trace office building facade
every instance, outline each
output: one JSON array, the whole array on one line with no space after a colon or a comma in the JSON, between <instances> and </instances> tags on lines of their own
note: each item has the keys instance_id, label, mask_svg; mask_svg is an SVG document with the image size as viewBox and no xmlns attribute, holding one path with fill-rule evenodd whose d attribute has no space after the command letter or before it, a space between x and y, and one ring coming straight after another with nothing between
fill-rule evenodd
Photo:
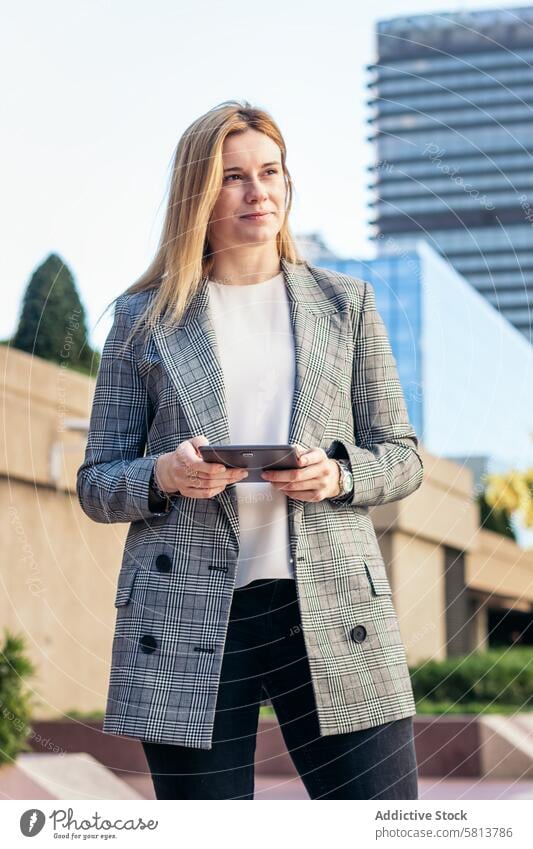
<instances>
[{"instance_id":1,"label":"office building facade","mask_svg":"<svg viewBox=\"0 0 533 849\"><path fill-rule=\"evenodd\" d=\"M399 17L377 23L377 62L370 66L371 116L376 163L372 166L374 199L371 204L375 238L380 253L397 252L423 237L461 273L471 285L531 342L533 332L533 7Z\"/></svg>"}]
</instances>

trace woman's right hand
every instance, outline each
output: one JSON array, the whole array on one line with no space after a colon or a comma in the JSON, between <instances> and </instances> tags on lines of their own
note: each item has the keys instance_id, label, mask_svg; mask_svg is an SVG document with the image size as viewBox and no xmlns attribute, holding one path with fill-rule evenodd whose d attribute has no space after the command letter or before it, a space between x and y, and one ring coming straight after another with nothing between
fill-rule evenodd
<instances>
[{"instance_id":1,"label":"woman's right hand","mask_svg":"<svg viewBox=\"0 0 533 849\"><path fill-rule=\"evenodd\" d=\"M159 487L170 495L175 494L197 498L211 498L223 491L228 484L238 482L248 477L248 472L243 469L232 469L218 463L208 463L203 460L195 446L210 444L205 436L201 435L184 441L173 451L159 456L156 461L155 471L156 479Z\"/></svg>"}]
</instances>

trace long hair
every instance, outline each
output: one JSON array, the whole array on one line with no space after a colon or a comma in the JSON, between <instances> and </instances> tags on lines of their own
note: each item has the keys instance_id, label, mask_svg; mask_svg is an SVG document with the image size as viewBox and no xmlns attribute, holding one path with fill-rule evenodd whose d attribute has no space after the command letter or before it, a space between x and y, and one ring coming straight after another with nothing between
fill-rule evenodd
<instances>
[{"instance_id":1,"label":"long hair","mask_svg":"<svg viewBox=\"0 0 533 849\"><path fill-rule=\"evenodd\" d=\"M168 202L157 252L149 267L124 293L129 294L155 289L155 294L140 321L148 332L162 316L172 323L178 323L204 277L209 275L213 267L214 257L210 252L208 233L209 221L223 182L223 168L222 151L224 141L229 134L245 132L249 127L270 137L280 147L282 167L286 186L285 218L276 239L279 256L293 263L303 263L289 229L288 219L293 197L293 185L286 163L286 146L280 130L270 115L264 110L252 107L248 102L225 101L195 120L183 134L179 141L174 155Z\"/></svg>"}]
</instances>

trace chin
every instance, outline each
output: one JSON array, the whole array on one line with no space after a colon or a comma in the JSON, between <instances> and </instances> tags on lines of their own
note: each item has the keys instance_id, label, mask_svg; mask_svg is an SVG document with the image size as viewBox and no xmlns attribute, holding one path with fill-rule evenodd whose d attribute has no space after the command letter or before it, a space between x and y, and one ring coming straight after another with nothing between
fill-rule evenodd
<instances>
[{"instance_id":1,"label":"chin","mask_svg":"<svg viewBox=\"0 0 533 849\"><path fill-rule=\"evenodd\" d=\"M279 232L280 228L276 226L272 226L272 222L269 226L254 225L253 227L246 227L246 238L250 240L254 240L254 237L260 241L270 240L276 237Z\"/></svg>"},{"instance_id":2,"label":"chin","mask_svg":"<svg viewBox=\"0 0 533 849\"><path fill-rule=\"evenodd\" d=\"M264 230L264 231L253 234L247 233L245 238L243 238L241 243L244 245L262 244L270 242L275 240L277 235L276 231L272 232Z\"/></svg>"}]
</instances>

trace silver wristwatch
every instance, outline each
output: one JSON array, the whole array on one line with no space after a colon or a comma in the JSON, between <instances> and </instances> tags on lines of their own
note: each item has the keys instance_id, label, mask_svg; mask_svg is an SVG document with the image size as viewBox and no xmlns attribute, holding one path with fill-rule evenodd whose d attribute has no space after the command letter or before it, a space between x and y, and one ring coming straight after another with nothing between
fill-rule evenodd
<instances>
[{"instance_id":1,"label":"silver wristwatch","mask_svg":"<svg viewBox=\"0 0 533 849\"><path fill-rule=\"evenodd\" d=\"M347 500L348 497L353 491L354 486L353 477L350 464L345 460L333 458L339 467L339 481L340 491L338 495L335 496L330 499L334 501L339 500Z\"/></svg>"}]
</instances>

